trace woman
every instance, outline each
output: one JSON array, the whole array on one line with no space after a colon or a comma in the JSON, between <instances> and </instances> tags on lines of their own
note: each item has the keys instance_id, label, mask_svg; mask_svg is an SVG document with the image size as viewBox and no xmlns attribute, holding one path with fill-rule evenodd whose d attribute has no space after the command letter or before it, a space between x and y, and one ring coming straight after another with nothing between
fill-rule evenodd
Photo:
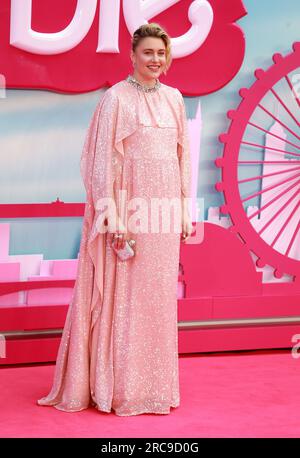
<instances>
[{"instance_id":1,"label":"woman","mask_svg":"<svg viewBox=\"0 0 300 458\"><path fill-rule=\"evenodd\" d=\"M146 413L169 414L171 407L178 407L180 402L178 364L177 293L180 235L184 241L190 236L193 228L188 212L187 199L190 195L191 173L187 123L183 98L179 90L159 82L159 75L167 70L171 63L170 38L157 23L141 25L133 34L131 55L134 73L108 89L96 107L86 138L81 160L81 172L87 195L79 257L77 278L58 353L52 390L48 395L38 401L38 405L51 405L60 410L71 412L87 409L90 404L102 411L124 416ZM131 224L128 231L128 202L147 203L147 212L154 199L177 199L180 203L180 231L150 230L146 213L142 214L140 231ZM113 248L122 248L129 237L135 240L135 256L125 261L120 260ZM119 191L125 191L126 217ZM103 203L109 198L109 211L103 215Z\"/></svg>"}]
</instances>

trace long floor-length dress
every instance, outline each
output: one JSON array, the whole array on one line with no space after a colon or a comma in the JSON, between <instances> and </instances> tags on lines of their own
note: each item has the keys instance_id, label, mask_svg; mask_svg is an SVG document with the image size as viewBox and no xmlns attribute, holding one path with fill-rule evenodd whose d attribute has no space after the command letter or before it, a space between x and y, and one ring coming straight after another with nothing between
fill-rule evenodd
<instances>
[{"instance_id":1,"label":"long floor-length dress","mask_svg":"<svg viewBox=\"0 0 300 458\"><path fill-rule=\"evenodd\" d=\"M181 234L174 227L167 231L151 229L151 200L166 198L181 201L182 197L190 197L191 181L191 168L187 121L183 97L178 89L161 83L155 91L146 92L127 78L108 88L97 106L88 130L81 160L81 171L87 195L79 255L78 271L72 298L68 311L57 358L53 385L49 394L37 401L39 405L51 405L60 410L71 412L82 410L91 405L102 411L124 416L146 413L169 414L171 408L180 405L178 361L177 295L180 240ZM144 211L141 218L144 229L130 235L136 240L134 257L126 261L120 261L112 249L108 233L103 231L104 225L103 209L98 204L100 199L112 197L119 203L117 193L121 189L126 189L128 202L141 199L148 204L148 221ZM133 213L129 210L126 215L127 222ZM172 213L170 221L174 222Z\"/></svg>"}]
</instances>

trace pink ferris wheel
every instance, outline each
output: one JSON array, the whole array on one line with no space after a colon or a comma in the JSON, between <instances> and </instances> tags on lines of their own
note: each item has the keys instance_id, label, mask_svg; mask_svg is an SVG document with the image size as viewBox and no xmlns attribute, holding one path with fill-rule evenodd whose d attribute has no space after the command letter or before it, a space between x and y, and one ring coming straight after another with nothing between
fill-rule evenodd
<instances>
[{"instance_id":1,"label":"pink ferris wheel","mask_svg":"<svg viewBox=\"0 0 300 458\"><path fill-rule=\"evenodd\" d=\"M258 69L254 71L255 81L250 88L241 88L239 92L242 100L236 109L228 111L227 116L231 121L228 131L218 136L223 145L223 155L216 160L216 166L221 168L221 181L215 184L216 190L223 193L225 202L220 211L231 216L232 225L229 230L236 232L257 258L256 263L257 267L272 266L274 270L274 276L280 278L284 273L299 279L300 272L300 121L300 41L293 44L293 51L285 57L278 53L273 56L273 64L266 70Z\"/></svg>"}]
</instances>

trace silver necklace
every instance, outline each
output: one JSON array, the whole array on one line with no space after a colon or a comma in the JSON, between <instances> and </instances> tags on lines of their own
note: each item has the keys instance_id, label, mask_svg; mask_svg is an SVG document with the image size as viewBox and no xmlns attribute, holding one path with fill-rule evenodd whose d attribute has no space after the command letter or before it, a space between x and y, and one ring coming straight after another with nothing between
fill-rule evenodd
<instances>
[{"instance_id":1,"label":"silver necklace","mask_svg":"<svg viewBox=\"0 0 300 458\"><path fill-rule=\"evenodd\" d=\"M156 84L152 87L148 87L145 85L144 85L135 79L132 75L128 75L128 76L126 79L129 83L141 90L145 92L153 92L158 90L161 86L159 79L156 79Z\"/></svg>"}]
</instances>

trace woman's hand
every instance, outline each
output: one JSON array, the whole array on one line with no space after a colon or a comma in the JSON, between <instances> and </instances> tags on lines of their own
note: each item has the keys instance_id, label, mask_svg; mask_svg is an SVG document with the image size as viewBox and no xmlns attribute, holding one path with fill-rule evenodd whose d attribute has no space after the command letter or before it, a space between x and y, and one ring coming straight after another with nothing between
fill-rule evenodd
<instances>
[{"instance_id":1,"label":"woman's hand","mask_svg":"<svg viewBox=\"0 0 300 458\"><path fill-rule=\"evenodd\" d=\"M121 220L122 219L118 218L117 227L117 228L112 234L111 243L113 243L115 239L115 243L114 245L116 249L123 249L125 245L126 240L129 240L129 233L127 230L127 228Z\"/></svg>"},{"instance_id":2,"label":"woman's hand","mask_svg":"<svg viewBox=\"0 0 300 458\"><path fill-rule=\"evenodd\" d=\"M191 219L187 210L184 210L182 216L182 235L181 233L182 241L185 242L190 237L194 229L192 223Z\"/></svg>"}]
</instances>

